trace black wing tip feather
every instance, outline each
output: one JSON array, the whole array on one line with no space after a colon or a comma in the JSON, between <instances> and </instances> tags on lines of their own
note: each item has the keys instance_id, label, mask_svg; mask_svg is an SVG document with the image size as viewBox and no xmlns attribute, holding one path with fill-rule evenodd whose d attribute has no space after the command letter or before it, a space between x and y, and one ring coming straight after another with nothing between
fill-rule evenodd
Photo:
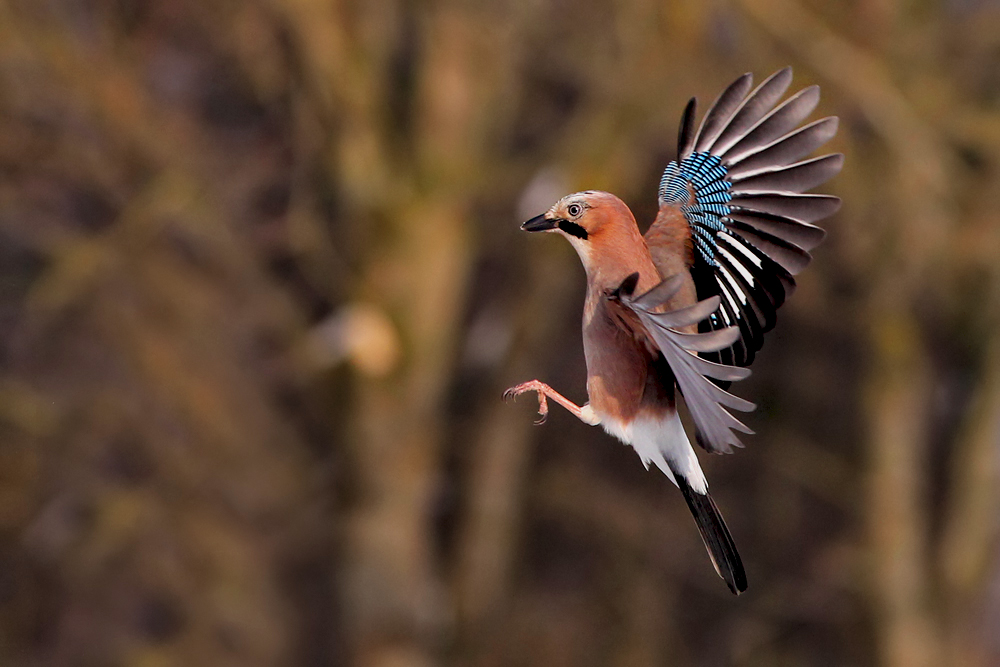
<instances>
[{"instance_id":1,"label":"black wing tip feather","mask_svg":"<svg viewBox=\"0 0 1000 667\"><path fill-rule=\"evenodd\" d=\"M693 96L688 102L683 112L678 132L677 159L679 161L689 153L694 142L694 120L697 104L697 99Z\"/></svg>"},{"instance_id":2,"label":"black wing tip feather","mask_svg":"<svg viewBox=\"0 0 1000 667\"><path fill-rule=\"evenodd\" d=\"M697 524L699 531L716 571L736 596L748 589L746 573L734 541L718 508L709 493L701 494L693 490L683 476L675 473L674 477Z\"/></svg>"}]
</instances>

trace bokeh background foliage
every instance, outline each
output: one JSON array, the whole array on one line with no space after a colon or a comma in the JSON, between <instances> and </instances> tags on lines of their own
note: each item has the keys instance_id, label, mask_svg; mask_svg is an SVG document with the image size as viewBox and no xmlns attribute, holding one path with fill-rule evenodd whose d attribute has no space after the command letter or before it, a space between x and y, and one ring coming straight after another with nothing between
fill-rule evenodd
<instances>
[{"instance_id":1,"label":"bokeh background foliage","mask_svg":"<svg viewBox=\"0 0 1000 667\"><path fill-rule=\"evenodd\" d=\"M343 0L2 0L0 17L0 663L6 665L714 665L992 665L1000 662L1000 561L997 550L1000 443L1000 6L986 1L634 0L349 1ZM796 66L796 85L822 84L821 112L843 119L834 148L848 154L847 167L829 188L846 202L740 393L761 405L748 423L759 432L736 456L702 458L748 567L751 590L736 600L715 576L679 496L661 475L644 471L634 453L560 412L534 429L530 407L500 402L503 387L538 376L580 401L584 396L579 319L584 277L568 244L519 234L516 223L577 188L608 189L625 198L644 225L654 216L657 175L673 154L677 119L690 94L707 102L743 70L763 76L788 63Z\"/></svg>"}]
</instances>

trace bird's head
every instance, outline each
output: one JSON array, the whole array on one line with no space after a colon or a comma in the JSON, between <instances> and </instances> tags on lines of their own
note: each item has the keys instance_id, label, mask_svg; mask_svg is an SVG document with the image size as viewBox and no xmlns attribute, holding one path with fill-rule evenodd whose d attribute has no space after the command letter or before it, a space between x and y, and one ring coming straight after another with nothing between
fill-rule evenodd
<instances>
[{"instance_id":1,"label":"bird's head","mask_svg":"<svg viewBox=\"0 0 1000 667\"><path fill-rule=\"evenodd\" d=\"M625 204L617 197L607 192L585 191L569 195L556 202L547 212L522 223L521 229L531 232L556 232L566 237L577 251L588 274L623 252L632 253L635 243L642 243L633 215Z\"/></svg>"}]
</instances>

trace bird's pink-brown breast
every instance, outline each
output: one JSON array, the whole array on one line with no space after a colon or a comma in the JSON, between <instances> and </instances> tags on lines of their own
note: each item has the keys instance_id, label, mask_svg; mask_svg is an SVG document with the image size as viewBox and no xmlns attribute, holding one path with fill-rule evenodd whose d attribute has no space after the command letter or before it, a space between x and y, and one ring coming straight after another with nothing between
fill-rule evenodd
<instances>
[{"instance_id":1,"label":"bird's pink-brown breast","mask_svg":"<svg viewBox=\"0 0 1000 667\"><path fill-rule=\"evenodd\" d=\"M607 294L621 285L624 279L633 273L640 273L634 293L644 293L659 284L661 277L631 213L623 205L603 207L592 212L603 214L589 239L591 246L588 270L588 292L583 321L584 347L588 371L588 390L591 406L604 420L613 419L621 423L629 423L642 413L665 414L673 405L673 378L668 369L656 362L658 355L635 314L608 300ZM694 298L693 291L680 299Z\"/></svg>"},{"instance_id":2,"label":"bird's pink-brown breast","mask_svg":"<svg viewBox=\"0 0 1000 667\"><path fill-rule=\"evenodd\" d=\"M632 421L638 412L646 386L650 355L626 329L616 322L609 309L609 304L604 297L592 293L588 298L583 327L584 349L588 373L587 386L590 403L595 412L605 420L609 417L624 423Z\"/></svg>"}]
</instances>

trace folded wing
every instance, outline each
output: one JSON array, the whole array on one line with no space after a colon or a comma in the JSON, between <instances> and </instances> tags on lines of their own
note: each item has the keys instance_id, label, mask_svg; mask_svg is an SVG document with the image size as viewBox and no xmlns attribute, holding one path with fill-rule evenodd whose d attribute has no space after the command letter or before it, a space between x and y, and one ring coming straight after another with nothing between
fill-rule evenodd
<instances>
[{"instance_id":1,"label":"folded wing","mask_svg":"<svg viewBox=\"0 0 1000 667\"><path fill-rule=\"evenodd\" d=\"M679 330L696 325L718 309L721 297L714 296L687 307L662 313L663 306L677 293L682 281L676 276L665 280L648 292L635 298L630 295L639 274L633 274L609 297L634 313L644 331L632 332L641 337L647 335L669 365L695 425L697 442L710 452L732 452L731 446L743 447L734 431L751 434L752 430L730 414L727 408L748 413L755 408L753 404L726 391L710 380L729 382L740 380L750 376L750 369L716 363L700 357L698 353L712 353L731 345L741 333L735 326L698 333L685 333Z\"/></svg>"}]
</instances>

